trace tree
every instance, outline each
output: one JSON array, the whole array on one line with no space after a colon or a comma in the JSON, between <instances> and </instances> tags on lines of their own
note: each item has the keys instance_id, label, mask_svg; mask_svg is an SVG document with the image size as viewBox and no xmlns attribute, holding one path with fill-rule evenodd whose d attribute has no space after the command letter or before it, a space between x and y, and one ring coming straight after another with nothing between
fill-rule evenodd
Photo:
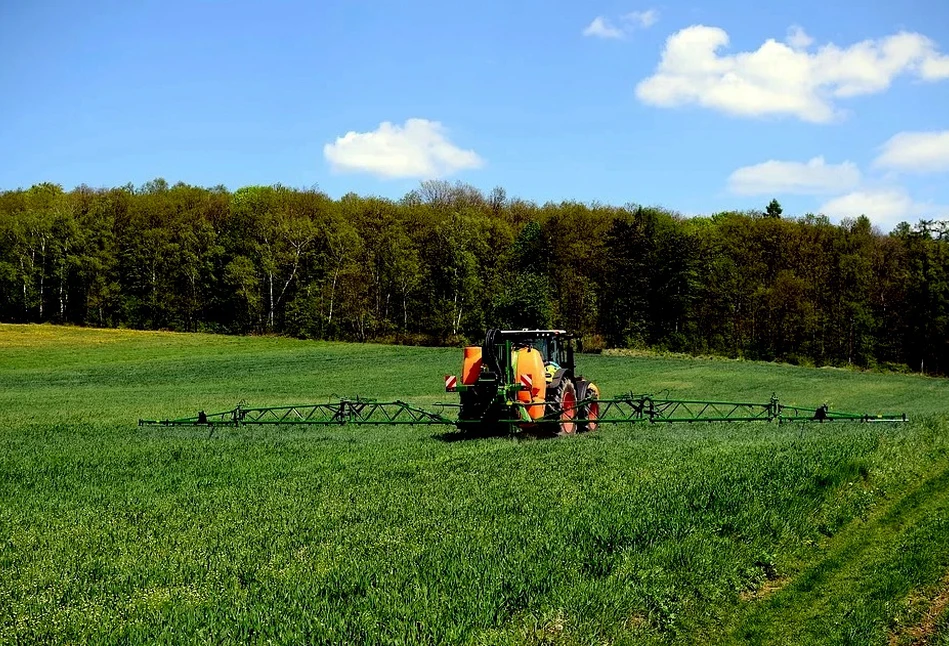
<instances>
[{"instance_id":1,"label":"tree","mask_svg":"<svg viewBox=\"0 0 949 646\"><path fill-rule=\"evenodd\" d=\"M546 328L553 325L554 311L552 289L548 278L549 262L548 242L538 220L530 220L521 230L505 255L507 270L503 275L502 284L492 303L494 320L497 325L514 328Z\"/></svg>"},{"instance_id":2,"label":"tree","mask_svg":"<svg viewBox=\"0 0 949 646\"><path fill-rule=\"evenodd\" d=\"M0 193L0 319L245 333L263 331L321 338L392 340L408 334L431 343L455 343L480 337L488 325L564 327L615 346L631 344L768 359L808 359L818 363L901 364L939 375L949 373L949 222L932 220L901 224L884 235L863 216L834 224L822 214L786 219L776 198L762 211L731 212L684 218L673 212L631 203L618 207L569 201L542 204L510 196L499 186L486 195L466 184L430 180L398 201L350 194L334 200L314 189L292 189L278 185L204 188L156 179L139 186L93 189L83 185L68 192L51 182Z\"/></svg>"},{"instance_id":3,"label":"tree","mask_svg":"<svg viewBox=\"0 0 949 646\"><path fill-rule=\"evenodd\" d=\"M655 220L654 213L640 208L634 213L625 213L614 220L605 237L605 253L604 272L600 280L602 292L600 298L599 327L611 346L620 347L647 343L649 293L651 273L649 260L652 255L654 242L653 231Z\"/></svg>"}]
</instances>

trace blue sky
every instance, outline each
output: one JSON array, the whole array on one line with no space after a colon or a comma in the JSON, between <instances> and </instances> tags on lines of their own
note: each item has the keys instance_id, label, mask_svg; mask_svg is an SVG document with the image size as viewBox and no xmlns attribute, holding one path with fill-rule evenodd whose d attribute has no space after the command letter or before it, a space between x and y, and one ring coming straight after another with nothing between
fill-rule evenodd
<instances>
[{"instance_id":1,"label":"blue sky","mask_svg":"<svg viewBox=\"0 0 949 646\"><path fill-rule=\"evenodd\" d=\"M902 219L949 217L949 3L938 0L893 3L803 2L585 2L547 1L451 3L418 0L232 1L54 2L10 0L0 10L0 189L10 189L50 180L66 187L136 185L157 177L196 184L317 186L336 198L350 191L398 198L427 178L465 181L486 191L500 184L510 195L542 202L561 199L658 205L689 214L762 207L775 196L790 215L824 211L834 220L864 212L885 230Z\"/></svg>"}]
</instances>

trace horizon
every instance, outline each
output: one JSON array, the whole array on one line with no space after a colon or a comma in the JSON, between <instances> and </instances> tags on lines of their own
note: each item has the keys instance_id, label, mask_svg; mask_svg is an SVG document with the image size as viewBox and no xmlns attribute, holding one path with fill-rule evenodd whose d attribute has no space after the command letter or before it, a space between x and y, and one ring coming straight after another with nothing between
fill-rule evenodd
<instances>
[{"instance_id":1,"label":"horizon","mask_svg":"<svg viewBox=\"0 0 949 646\"><path fill-rule=\"evenodd\" d=\"M163 177L157 177L137 185L131 182L110 186L94 186L87 184L66 187L54 182L40 182L31 186L8 189L0 188L0 192L27 191L34 187L45 185L58 186L65 194L85 187L93 191L109 191L130 188L136 193L145 193L148 189L147 184L164 180L169 191L179 185L209 191L222 188L230 195L241 189L257 187L280 188L295 191L320 193L337 202L348 194L355 195L361 199L376 199L397 204L421 187L426 180L420 181L417 187L400 196L388 196L350 192L336 196L331 195L317 186L291 186L277 182L273 184L253 184L231 187L222 184L212 185L197 185L178 180L173 182ZM751 205L745 208L697 213L683 213L661 204L640 204L632 201L621 204L591 200L587 201L572 199L538 201L511 194L505 190L505 198L508 202L519 201L538 208L549 206L557 207L564 204L577 204L590 209L598 208L624 210L639 208L657 211L685 219L710 218L723 214L754 215L764 216L771 200L759 205ZM779 218L789 221L802 221L808 218L825 218L836 226L841 226L848 222L852 222L866 215L845 216L836 221L823 213L808 212L797 214L788 213L777 199L782 211ZM928 218L920 218L913 220L902 220L886 230L871 220L871 226L884 236L893 233L898 225L905 223L912 227L934 219ZM475 188L487 201L491 192L461 181L433 180L446 182L452 189L460 187Z\"/></svg>"}]
</instances>

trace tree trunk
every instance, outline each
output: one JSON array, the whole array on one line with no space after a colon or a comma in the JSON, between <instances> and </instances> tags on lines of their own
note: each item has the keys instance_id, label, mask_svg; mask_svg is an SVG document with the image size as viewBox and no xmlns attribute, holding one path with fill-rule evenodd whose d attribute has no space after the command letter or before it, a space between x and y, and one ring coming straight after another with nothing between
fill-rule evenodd
<instances>
[{"instance_id":1,"label":"tree trunk","mask_svg":"<svg viewBox=\"0 0 949 646\"><path fill-rule=\"evenodd\" d=\"M28 298L28 284L27 275L24 264L23 258L21 256L20 261L21 272L23 279L22 291L23 293L24 316L27 320L29 315Z\"/></svg>"},{"instance_id":2,"label":"tree trunk","mask_svg":"<svg viewBox=\"0 0 949 646\"><path fill-rule=\"evenodd\" d=\"M39 319L41 323L43 319L45 286L45 262L46 258L45 253L45 238L42 238L41 249L42 262L40 276L39 313Z\"/></svg>"},{"instance_id":3,"label":"tree trunk","mask_svg":"<svg viewBox=\"0 0 949 646\"><path fill-rule=\"evenodd\" d=\"M274 321L274 308L273 287L274 277L272 272L268 272L268 277L269 297L268 302L269 306L268 317L268 327L272 332Z\"/></svg>"},{"instance_id":4,"label":"tree trunk","mask_svg":"<svg viewBox=\"0 0 949 646\"><path fill-rule=\"evenodd\" d=\"M188 322L189 330L193 332L197 330L194 313L198 307L198 298L196 282L197 278L196 274L193 270L190 275L191 289L191 305L189 308L189 318Z\"/></svg>"},{"instance_id":5,"label":"tree trunk","mask_svg":"<svg viewBox=\"0 0 949 646\"><path fill-rule=\"evenodd\" d=\"M292 270L288 278L285 282L277 299L278 304L282 302L289 285L294 279L298 269L303 248L303 245L296 247L296 254Z\"/></svg>"},{"instance_id":6,"label":"tree trunk","mask_svg":"<svg viewBox=\"0 0 949 646\"><path fill-rule=\"evenodd\" d=\"M329 310L328 320L328 324L331 324L332 322L334 307L335 291L338 279L339 271L339 266L334 271L333 279L331 287L330 303Z\"/></svg>"},{"instance_id":7,"label":"tree trunk","mask_svg":"<svg viewBox=\"0 0 949 646\"><path fill-rule=\"evenodd\" d=\"M69 245L67 240L63 245L62 250L62 257L60 261L58 301L59 299L59 318L60 322L65 322L65 309L68 296L65 286L68 276L68 269L66 261Z\"/></svg>"}]
</instances>

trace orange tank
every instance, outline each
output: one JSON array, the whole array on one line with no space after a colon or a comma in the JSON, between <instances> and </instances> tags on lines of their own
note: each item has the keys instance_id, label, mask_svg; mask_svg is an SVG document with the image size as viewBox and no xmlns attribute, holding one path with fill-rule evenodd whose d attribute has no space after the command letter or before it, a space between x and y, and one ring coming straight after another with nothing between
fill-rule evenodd
<instances>
[{"instance_id":1,"label":"orange tank","mask_svg":"<svg viewBox=\"0 0 949 646\"><path fill-rule=\"evenodd\" d=\"M546 381L543 360L539 352L534 348L520 348L512 353L512 361L514 368L515 383L520 383L522 374L531 378L531 390L523 390L516 393L517 400L526 404L534 404L526 407L530 417L535 420L543 416L545 411Z\"/></svg>"},{"instance_id":2,"label":"orange tank","mask_svg":"<svg viewBox=\"0 0 949 646\"><path fill-rule=\"evenodd\" d=\"M471 385L476 382L480 374L482 366L482 348L479 346L468 346L464 348L462 372L462 384L467 385Z\"/></svg>"}]
</instances>

